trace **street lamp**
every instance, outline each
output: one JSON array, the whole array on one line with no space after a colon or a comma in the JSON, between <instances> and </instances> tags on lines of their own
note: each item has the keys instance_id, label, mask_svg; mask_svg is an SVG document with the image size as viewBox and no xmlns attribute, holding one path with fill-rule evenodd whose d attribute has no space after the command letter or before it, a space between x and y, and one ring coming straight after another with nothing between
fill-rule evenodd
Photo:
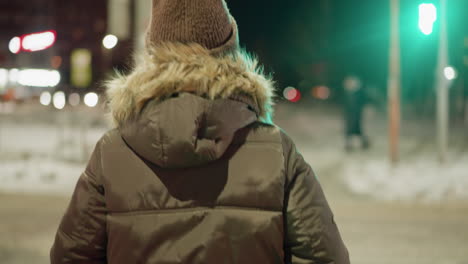
<instances>
[{"instance_id":1,"label":"street lamp","mask_svg":"<svg viewBox=\"0 0 468 264\"><path fill-rule=\"evenodd\" d=\"M40 103L45 106L51 105L50 104L52 101L52 96L50 92L44 91L46 92L42 92L40 96Z\"/></svg>"},{"instance_id":2,"label":"street lamp","mask_svg":"<svg viewBox=\"0 0 468 264\"><path fill-rule=\"evenodd\" d=\"M450 81L453 80L457 77L457 73L454 67L450 66L448 66L444 68L444 75L446 79Z\"/></svg>"},{"instance_id":3,"label":"street lamp","mask_svg":"<svg viewBox=\"0 0 468 264\"><path fill-rule=\"evenodd\" d=\"M9 49L11 53L16 54L20 52L21 46L21 39L19 37L15 37L11 39L9 43Z\"/></svg>"},{"instance_id":4,"label":"street lamp","mask_svg":"<svg viewBox=\"0 0 468 264\"><path fill-rule=\"evenodd\" d=\"M65 93L61 91L59 91L55 93L52 98L52 102L54 107L59 110L63 109L65 107L66 103Z\"/></svg>"},{"instance_id":5,"label":"street lamp","mask_svg":"<svg viewBox=\"0 0 468 264\"><path fill-rule=\"evenodd\" d=\"M85 94L84 101L85 105L86 105L91 108L96 106L97 105L99 101L99 97L96 93L92 92Z\"/></svg>"},{"instance_id":6,"label":"street lamp","mask_svg":"<svg viewBox=\"0 0 468 264\"><path fill-rule=\"evenodd\" d=\"M104 37L102 42L103 46L107 49L113 49L118 43L118 38L114 35L108 34L110 35L108 35Z\"/></svg>"}]
</instances>

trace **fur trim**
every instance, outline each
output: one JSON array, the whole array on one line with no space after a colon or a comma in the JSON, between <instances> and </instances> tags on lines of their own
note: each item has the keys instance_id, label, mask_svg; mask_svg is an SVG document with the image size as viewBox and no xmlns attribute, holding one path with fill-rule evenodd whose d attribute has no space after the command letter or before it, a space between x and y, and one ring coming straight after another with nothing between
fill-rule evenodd
<instances>
[{"instance_id":1,"label":"fur trim","mask_svg":"<svg viewBox=\"0 0 468 264\"><path fill-rule=\"evenodd\" d=\"M137 115L148 101L154 99L165 99L174 93L188 91L205 96L211 99L226 98L240 94L252 97L258 107L261 120L265 122L271 123L272 107L272 98L274 93L273 82L270 77L263 75L262 67L259 67L257 61L244 52L236 51L220 56L215 56L207 49L197 44L189 44L165 43L148 49L137 59L135 68L128 76L118 75L107 83L107 94L109 101L109 105L114 122L118 126Z\"/></svg>"}]
</instances>

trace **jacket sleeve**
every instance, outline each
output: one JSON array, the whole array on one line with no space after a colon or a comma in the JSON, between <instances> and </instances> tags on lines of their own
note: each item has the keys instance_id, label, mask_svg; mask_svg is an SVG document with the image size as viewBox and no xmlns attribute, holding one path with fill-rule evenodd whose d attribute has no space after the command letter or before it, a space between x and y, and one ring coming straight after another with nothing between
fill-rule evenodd
<instances>
[{"instance_id":1,"label":"jacket sleeve","mask_svg":"<svg viewBox=\"0 0 468 264\"><path fill-rule=\"evenodd\" d=\"M284 150L287 181L285 189L285 202L284 206L285 228L285 263L292 263L329 264L350 264L349 255L340 235L334 219L333 214L323 193L322 189L311 168L304 160L301 154L297 152L296 148L290 139L283 133L283 146Z\"/></svg>"},{"instance_id":2,"label":"jacket sleeve","mask_svg":"<svg viewBox=\"0 0 468 264\"><path fill-rule=\"evenodd\" d=\"M89 263L93 264L102 263L106 263L106 207L104 199L104 189L101 182L101 161L100 154L101 143L98 143L93 153L86 169L82 174L77 183L69 205L57 231L54 243L50 253L51 264L76 263Z\"/></svg>"}]
</instances>

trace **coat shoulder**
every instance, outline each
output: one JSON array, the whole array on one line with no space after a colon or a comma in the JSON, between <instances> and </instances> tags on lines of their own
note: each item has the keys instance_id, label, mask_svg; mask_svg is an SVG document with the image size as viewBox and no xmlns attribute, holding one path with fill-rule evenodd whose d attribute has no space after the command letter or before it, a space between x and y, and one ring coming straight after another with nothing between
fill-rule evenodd
<instances>
[{"instance_id":1,"label":"coat shoulder","mask_svg":"<svg viewBox=\"0 0 468 264\"><path fill-rule=\"evenodd\" d=\"M246 142L255 143L253 142L260 143L262 142L267 143L267 142L274 143L281 143L280 128L274 124L270 124L261 122L255 122L248 127L250 132L249 133L246 139Z\"/></svg>"}]
</instances>

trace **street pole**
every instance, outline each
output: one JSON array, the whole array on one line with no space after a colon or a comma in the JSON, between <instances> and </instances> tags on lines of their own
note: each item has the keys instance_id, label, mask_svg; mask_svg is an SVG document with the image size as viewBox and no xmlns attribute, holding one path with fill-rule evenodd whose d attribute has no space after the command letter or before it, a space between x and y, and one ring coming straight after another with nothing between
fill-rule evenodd
<instances>
[{"instance_id":1,"label":"street pole","mask_svg":"<svg viewBox=\"0 0 468 264\"><path fill-rule=\"evenodd\" d=\"M388 91L389 125L389 140L390 160L393 165L396 165L399 159L399 148L400 126L400 74L401 70L400 57L400 48L399 25L399 0L390 0L391 20L390 39L389 66Z\"/></svg>"},{"instance_id":2,"label":"street pole","mask_svg":"<svg viewBox=\"0 0 468 264\"><path fill-rule=\"evenodd\" d=\"M449 87L449 83L444 74L444 69L448 64L447 22L446 17L446 0L441 0L440 3L441 24L439 40L438 63L436 70L436 76L437 84L436 88L437 96L437 134L438 154L439 160L441 163L445 162L447 154L448 138L449 102L448 91Z\"/></svg>"}]
</instances>

